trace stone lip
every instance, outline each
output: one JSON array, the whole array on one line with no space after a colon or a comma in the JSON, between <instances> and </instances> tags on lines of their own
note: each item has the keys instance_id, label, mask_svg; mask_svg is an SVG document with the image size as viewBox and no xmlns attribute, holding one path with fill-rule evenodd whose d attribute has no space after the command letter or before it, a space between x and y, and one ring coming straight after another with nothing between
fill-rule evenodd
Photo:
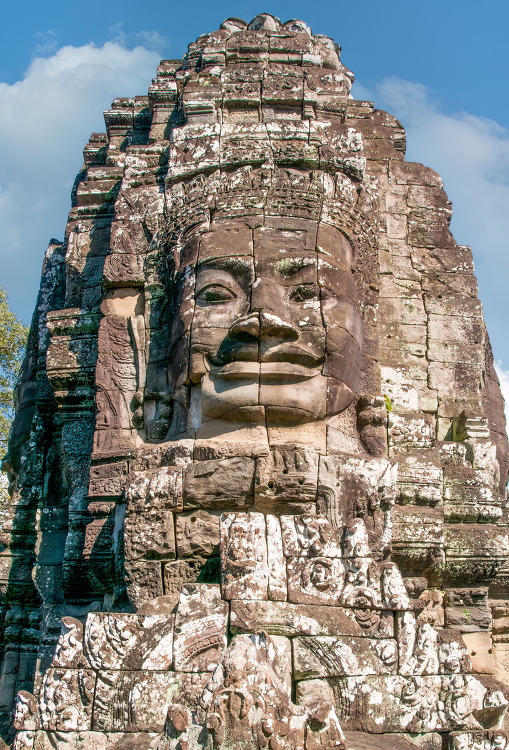
<instances>
[{"instance_id":1,"label":"stone lip","mask_svg":"<svg viewBox=\"0 0 509 750\"><path fill-rule=\"evenodd\" d=\"M211 376L214 378L220 378L226 380L248 377L260 378L262 380L267 379L284 381L285 383L313 378L321 374L321 369L308 367L293 363L281 361L255 363L257 362L243 361L236 360L218 368L211 368Z\"/></svg>"}]
</instances>

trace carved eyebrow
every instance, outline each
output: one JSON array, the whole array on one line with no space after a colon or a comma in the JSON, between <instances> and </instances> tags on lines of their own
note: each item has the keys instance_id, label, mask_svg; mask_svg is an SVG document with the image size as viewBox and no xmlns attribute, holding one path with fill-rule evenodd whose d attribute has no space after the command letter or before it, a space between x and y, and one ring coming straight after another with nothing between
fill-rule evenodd
<instances>
[{"instance_id":1,"label":"carved eyebrow","mask_svg":"<svg viewBox=\"0 0 509 750\"><path fill-rule=\"evenodd\" d=\"M251 272L253 269L253 262L251 257L249 261L241 257L233 257L228 257L206 258L205 259L197 263L197 270L202 270L218 268L218 269L241 273Z\"/></svg>"},{"instance_id":2,"label":"carved eyebrow","mask_svg":"<svg viewBox=\"0 0 509 750\"><path fill-rule=\"evenodd\" d=\"M276 262L275 267L277 273L284 276L289 276L293 275L302 269L307 267L314 266L316 267L317 263L316 258L301 258L297 259L293 258L286 258Z\"/></svg>"},{"instance_id":3,"label":"carved eyebrow","mask_svg":"<svg viewBox=\"0 0 509 750\"><path fill-rule=\"evenodd\" d=\"M196 273L201 274L208 272L221 271L230 275L234 281L242 286L250 284L254 278L254 268L252 258L236 257L222 257L218 258L208 258L197 264Z\"/></svg>"}]
</instances>

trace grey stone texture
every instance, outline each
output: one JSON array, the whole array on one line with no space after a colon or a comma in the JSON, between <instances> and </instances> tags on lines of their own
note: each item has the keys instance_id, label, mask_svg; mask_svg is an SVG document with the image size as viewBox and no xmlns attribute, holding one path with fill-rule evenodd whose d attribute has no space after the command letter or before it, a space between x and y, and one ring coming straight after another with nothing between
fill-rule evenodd
<instances>
[{"instance_id":1,"label":"grey stone texture","mask_svg":"<svg viewBox=\"0 0 509 750\"><path fill-rule=\"evenodd\" d=\"M450 231L451 208L438 173L405 160L405 132L396 118L350 96L353 75L340 60L340 47L299 20L284 22L264 12L249 23L234 17L190 45L183 60L162 60L146 96L116 99L105 114L106 133L92 133L72 193L72 205L63 241L50 240L17 395L17 412L4 465L12 495L3 526L0 556L1 615L4 621L0 678L0 729L17 750L264 750L412 750L506 750L509 689L509 539L507 509L509 454L502 398L476 286L471 248L457 245Z\"/></svg>"}]
</instances>

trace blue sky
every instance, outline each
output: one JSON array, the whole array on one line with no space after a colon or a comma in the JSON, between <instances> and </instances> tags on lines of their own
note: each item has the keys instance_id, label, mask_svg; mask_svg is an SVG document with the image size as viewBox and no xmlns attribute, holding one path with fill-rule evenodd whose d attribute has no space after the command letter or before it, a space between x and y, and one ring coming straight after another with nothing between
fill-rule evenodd
<instances>
[{"instance_id":1,"label":"blue sky","mask_svg":"<svg viewBox=\"0 0 509 750\"><path fill-rule=\"evenodd\" d=\"M263 6L242 2L147 3L131 0L90 0L85 4L48 0L44 3L32 1L5 4L0 35L0 282L9 293L12 308L28 323L34 305L43 255L50 237L63 238L72 182L81 165L81 151L92 130L104 131L102 112L115 96L145 94L160 57L179 58L198 35L216 29L224 18L234 15L249 20L265 10L283 19L302 18L315 32L330 35L343 47L342 60L356 74L355 97L374 99L376 106L394 113L407 129L407 159L424 163L440 172L454 209L452 228L459 243L472 245L485 315L504 387L509 397L509 342L506 331L509 309L509 297L506 291L509 249L509 114L507 43L509 4L506 0L429 0L425 3L407 0L349 2L338 0L332 3L276 2Z\"/></svg>"}]
</instances>

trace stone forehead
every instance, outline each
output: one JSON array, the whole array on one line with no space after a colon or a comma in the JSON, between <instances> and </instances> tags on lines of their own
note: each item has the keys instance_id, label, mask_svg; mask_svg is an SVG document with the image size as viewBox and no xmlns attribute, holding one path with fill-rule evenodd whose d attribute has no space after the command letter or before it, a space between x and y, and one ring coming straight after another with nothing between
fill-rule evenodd
<instances>
[{"instance_id":1,"label":"stone forehead","mask_svg":"<svg viewBox=\"0 0 509 750\"><path fill-rule=\"evenodd\" d=\"M189 236L185 242L199 243L199 263L216 259L227 259L231 263L247 263L246 257L253 256L258 263L264 258L272 256L284 263L303 264L304 259L311 258L314 265L322 269L337 267L337 260L343 266L352 267L356 256L356 245L346 234L330 224L322 224L319 219L261 216L257 222L253 222L239 218L228 220L213 221L205 228L198 229L197 233Z\"/></svg>"}]
</instances>

